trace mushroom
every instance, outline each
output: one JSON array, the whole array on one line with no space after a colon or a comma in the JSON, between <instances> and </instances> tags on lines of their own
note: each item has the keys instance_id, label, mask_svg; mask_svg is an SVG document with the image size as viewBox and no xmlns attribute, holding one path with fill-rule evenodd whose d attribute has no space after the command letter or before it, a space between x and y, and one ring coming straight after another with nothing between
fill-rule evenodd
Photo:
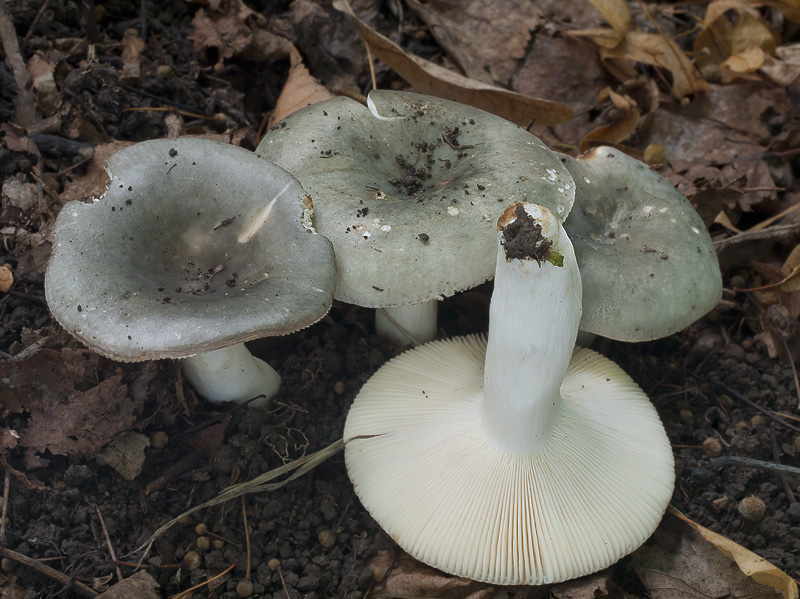
<instances>
[{"instance_id":1,"label":"mushroom","mask_svg":"<svg viewBox=\"0 0 800 599\"><path fill-rule=\"evenodd\" d=\"M331 305L335 279L332 245L310 229L311 200L288 172L242 148L201 139L184 138L172 140L155 140L133 145L111 156L106 166L110 181L107 192L93 203L68 202L59 214L53 232L54 246L45 281L46 298L53 315L64 328L95 351L120 362L168 358L183 359L184 372L200 394L212 401L244 401L262 393L267 399L276 393L281 379L272 368L249 353L243 342L266 336L286 334L310 325L325 315Z\"/></svg>"},{"instance_id":2,"label":"mushroom","mask_svg":"<svg viewBox=\"0 0 800 599\"><path fill-rule=\"evenodd\" d=\"M535 584L554 583L600 570L637 548L654 531L673 493L674 463L670 444L655 409L641 390L617 365L589 349L573 349L581 313L581 279L571 242L552 211L529 203L509 207L498 220L499 244L488 337L468 336L429 343L401 354L380 368L364 385L347 416L344 432L346 466L358 497L377 522L411 555L443 571L492 584Z\"/></svg>"},{"instance_id":3,"label":"mushroom","mask_svg":"<svg viewBox=\"0 0 800 599\"><path fill-rule=\"evenodd\" d=\"M389 309L387 313L420 343L434 338L436 330L436 300L476 285L494 276L494 223L508 204L531 198L548 207L563 221L572 207L575 186L563 165L540 140L516 125L478 109L424 95L402 92L372 91L366 107L350 98L338 97L303 108L278 123L263 139L256 152L292 172L315 200L314 227L334 244L338 277L335 299L365 307ZM395 337L405 342L405 337L395 331Z\"/></svg>"},{"instance_id":4,"label":"mushroom","mask_svg":"<svg viewBox=\"0 0 800 599\"><path fill-rule=\"evenodd\" d=\"M582 275L584 291L581 330L624 341L644 341L666 336L683 329L716 306L722 296L722 280L715 250L705 225L688 200L665 179L645 164L610 147L599 147L578 158L562 157L576 184L575 204L564 226L572 241Z\"/></svg>"}]
</instances>

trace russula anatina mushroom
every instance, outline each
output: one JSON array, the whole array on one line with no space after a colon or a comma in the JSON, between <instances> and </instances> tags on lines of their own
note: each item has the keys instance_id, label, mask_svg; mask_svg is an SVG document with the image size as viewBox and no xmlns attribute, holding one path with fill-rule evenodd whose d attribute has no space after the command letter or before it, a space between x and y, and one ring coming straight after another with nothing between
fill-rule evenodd
<instances>
[{"instance_id":1,"label":"russula anatina mushroom","mask_svg":"<svg viewBox=\"0 0 800 599\"><path fill-rule=\"evenodd\" d=\"M471 336L435 341L403 353L379 369L360 391L347 418L344 431L346 465L358 497L376 520L409 554L446 572L493 584L538 584L558 582L600 570L637 548L655 529L671 497L674 480L673 452L654 407L636 384L616 364L588 349L573 349L581 313L581 280L572 246L557 218L549 210L528 203L511 206L498 220L499 244L488 338Z\"/></svg>"},{"instance_id":2,"label":"russula anatina mushroom","mask_svg":"<svg viewBox=\"0 0 800 599\"><path fill-rule=\"evenodd\" d=\"M241 148L201 139L184 138L142 142L116 153L108 160L109 188L102 198L91 203L68 202L59 214L53 232L54 246L45 281L46 298L53 314L64 328L98 353L119 361L171 358L183 359L185 373L200 394L212 401L244 401L261 394L270 397L276 393L281 379L270 366L250 354L243 342L261 337L286 334L313 324L329 310L335 285L332 244L310 230L311 201L296 180L287 171Z\"/></svg>"},{"instance_id":3,"label":"russula anatina mushroom","mask_svg":"<svg viewBox=\"0 0 800 599\"><path fill-rule=\"evenodd\" d=\"M277 124L263 139L256 152L292 172L315 200L314 228L334 243L338 280L335 299L365 307L390 309L390 314L420 343L436 335L436 300L482 283L494 275L495 223L506 205L529 198L549 208L563 221L572 207L575 186L560 160L537 138L516 125L478 109L428 96L404 92L374 91L369 94L368 107L341 96L300 109Z\"/></svg>"},{"instance_id":4,"label":"russula anatina mushroom","mask_svg":"<svg viewBox=\"0 0 800 599\"><path fill-rule=\"evenodd\" d=\"M663 337L681 330L715 307L722 296L722 279L713 243L703 222L688 200L665 179L645 164L613 148L599 147L578 158L562 157L576 184L575 204L564 226L572 241L582 275L584 291L581 330L624 341L643 341Z\"/></svg>"}]
</instances>

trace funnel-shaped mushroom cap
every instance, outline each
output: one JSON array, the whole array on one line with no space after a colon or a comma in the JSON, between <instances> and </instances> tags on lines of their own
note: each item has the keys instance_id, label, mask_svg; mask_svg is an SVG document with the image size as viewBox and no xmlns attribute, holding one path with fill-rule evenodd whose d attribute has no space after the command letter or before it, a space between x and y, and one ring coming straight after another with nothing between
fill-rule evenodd
<instances>
[{"instance_id":1,"label":"funnel-shaped mushroom cap","mask_svg":"<svg viewBox=\"0 0 800 599\"><path fill-rule=\"evenodd\" d=\"M494 276L497 218L510 203L529 199L547 207L564 221L574 200L574 183L563 165L536 137L504 119L458 103L413 93L374 91L369 94L369 108L343 96L306 107L287 117L266 135L256 151L293 173L315 200L314 229L334 242L338 280L336 299L367 307L403 306L439 298L478 284Z\"/></svg>"},{"instance_id":2,"label":"funnel-shaped mushroom cap","mask_svg":"<svg viewBox=\"0 0 800 599\"><path fill-rule=\"evenodd\" d=\"M285 334L310 325L326 314L336 282L331 243L307 228L312 204L297 181L281 168L241 148L200 139L184 139L141 142L112 155L106 166L111 178L106 195L93 203L70 202L60 211L54 230L54 248L46 279L46 298L55 317L69 332L100 353L121 361L185 357L264 336Z\"/></svg>"},{"instance_id":3,"label":"funnel-shaped mushroom cap","mask_svg":"<svg viewBox=\"0 0 800 599\"><path fill-rule=\"evenodd\" d=\"M430 343L400 355L381 368L363 387L349 413L344 431L346 467L361 501L381 526L411 555L443 571L494 584L541 584L561 581L600 570L637 548L654 531L672 495L674 476L672 451L656 411L641 390L619 367L591 350L579 349L574 352L561 388L563 403L547 440L527 456L503 448L491 440L481 422L486 340L470 336Z\"/></svg>"},{"instance_id":4,"label":"funnel-shaped mushroom cap","mask_svg":"<svg viewBox=\"0 0 800 599\"><path fill-rule=\"evenodd\" d=\"M575 205L564 225L573 243L583 279L583 314L580 326L581 330L624 341L643 341L667 336L686 327L716 306L722 295L721 274L712 241L701 219L687 199L666 180L646 165L612 148L600 147L577 159L563 157L577 187Z\"/></svg>"}]
</instances>

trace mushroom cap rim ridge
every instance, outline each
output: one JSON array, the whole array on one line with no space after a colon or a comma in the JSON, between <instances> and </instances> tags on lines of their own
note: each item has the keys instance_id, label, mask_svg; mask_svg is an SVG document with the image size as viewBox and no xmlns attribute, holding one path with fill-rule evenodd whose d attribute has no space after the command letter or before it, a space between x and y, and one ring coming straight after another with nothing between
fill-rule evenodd
<instances>
[{"instance_id":1,"label":"mushroom cap rim ridge","mask_svg":"<svg viewBox=\"0 0 800 599\"><path fill-rule=\"evenodd\" d=\"M65 329L97 353L118 361L133 362L151 359L184 358L262 337L288 334L314 324L329 311L335 280L332 246L326 238L309 232L305 192L293 176L277 165L242 148L199 138L185 138L152 140L129 146L109 157L106 166L109 182L105 193L91 203L70 202L63 207L53 231L54 249L45 282L45 292L52 315ZM185 311L193 324L173 326L169 316L162 315L158 325L150 325L161 345L145 341L137 345L128 345L121 337L117 340L103 338L102 328L128 331L134 318L119 314L119 307L140 294L121 294L121 286L97 282L95 274L104 270L116 277L122 269L102 266L108 254L95 257L84 255L104 235L115 243L114 249L124 246L126 239L97 224L88 231L80 229L87 214L101 216L101 211L119 220L139 208L151 218L155 208L169 202L158 196L159 186L174 187L176 197L181 198L182 186L199 194L210 193L214 199L193 198L189 201L207 211L207 215L223 223L231 216L256 214L273 195L278 199L268 217L287 232L285 246L297 248L300 241L319 257L311 277L297 269L283 270L286 276L274 278L287 290L280 295L291 295L291 288L304 288L318 298L305 304L314 304L313 313L288 326L252 324L274 318L258 316L257 303L252 297L226 298L249 307L247 315L238 318L227 314L220 294L201 296L219 302L213 309L201 306L202 298L187 296L186 301L195 300ZM165 175L158 184L151 181L137 185L136 175L157 168L159 173L171 174L191 170L189 183L172 183ZM219 185L203 182L209 171L230 178L237 192L226 195L218 190ZM96 323L90 322L87 310L76 306L87 306L86 293L93 288L99 291L95 308L98 313ZM237 254L262 248L263 230L254 235L257 246L248 242ZM259 172L267 182L247 183L242 169ZM215 327L204 325L200 315L203 309L215 313ZM126 268L139 277L148 270L127 263ZM198 338L198 342L169 344L173 334L177 339ZM213 230L236 236L226 224L221 224ZM138 243L149 243L154 236L149 229ZM154 301L146 306L152 313L164 308ZM263 303L271 295L261 290L258 302ZM129 257L139 248L132 244L126 252ZM175 294L165 285L166 289L158 297ZM185 200L175 199L171 210L179 211L177 203ZM221 334L216 338L208 338L216 329ZM208 225L202 233L211 234ZM161 214L161 222L170 216ZM175 332L166 335L169 326Z\"/></svg>"}]
</instances>

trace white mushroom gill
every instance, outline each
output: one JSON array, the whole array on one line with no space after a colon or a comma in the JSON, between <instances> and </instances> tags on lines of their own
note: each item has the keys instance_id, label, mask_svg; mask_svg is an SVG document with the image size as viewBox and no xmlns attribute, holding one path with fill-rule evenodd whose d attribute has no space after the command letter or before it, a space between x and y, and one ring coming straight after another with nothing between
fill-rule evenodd
<instances>
[{"instance_id":1,"label":"white mushroom gill","mask_svg":"<svg viewBox=\"0 0 800 599\"><path fill-rule=\"evenodd\" d=\"M489 338L470 336L433 342L400 355L377 371L356 398L344 428L346 465L359 498L379 524L411 555L446 572L494 584L540 584L562 581L600 570L637 548L655 529L672 495L674 468L671 447L656 412L642 391L618 366L588 349L572 350L580 315L580 278L569 238L548 210L519 203L500 218L500 246L491 311ZM529 238L530 259L513 257L515 241L509 241L510 226L518 219L520 205L542 228Z\"/></svg>"}]
</instances>

